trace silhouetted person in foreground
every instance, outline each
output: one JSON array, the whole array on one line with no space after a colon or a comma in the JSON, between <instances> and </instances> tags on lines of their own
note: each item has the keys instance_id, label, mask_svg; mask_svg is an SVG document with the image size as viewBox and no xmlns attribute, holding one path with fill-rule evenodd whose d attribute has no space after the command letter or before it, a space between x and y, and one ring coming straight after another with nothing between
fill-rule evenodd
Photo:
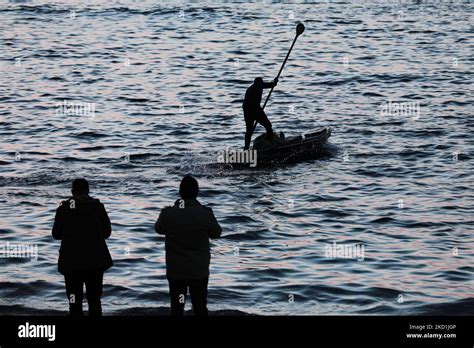
<instances>
[{"instance_id":1,"label":"silhouetted person in foreground","mask_svg":"<svg viewBox=\"0 0 474 348\"><path fill-rule=\"evenodd\" d=\"M254 122L257 122L264 126L269 137L273 137L273 131L271 123L268 119L264 111L260 105L262 97L263 89L271 88L276 86L278 82L277 78L273 82L265 83L261 77L257 77L252 85L247 90L243 104L244 116L246 125L245 144L245 149L249 149L252 135L254 131Z\"/></svg>"},{"instance_id":2,"label":"silhouetted person in foreground","mask_svg":"<svg viewBox=\"0 0 474 348\"><path fill-rule=\"evenodd\" d=\"M189 288L193 309L196 316L208 316L207 299L210 258L210 245L209 238L219 238L222 230L215 217L212 209L201 205L197 200L199 188L196 179L187 175L182 179L179 191L181 198L176 201L174 206L163 208L155 225L155 231L159 234L165 235L166 263L171 301L171 316L183 316L187 290Z\"/></svg>"},{"instance_id":3,"label":"silhouetted person in foreground","mask_svg":"<svg viewBox=\"0 0 474 348\"><path fill-rule=\"evenodd\" d=\"M105 241L111 234L111 224L104 206L100 201L89 196L89 185L85 179L75 179L72 184L72 197L62 203L57 209L52 234L54 239L61 240L60 253L58 263L58 271L64 275L67 294L71 316L82 316L83 287L85 283L90 317L97 317L102 315L101 300L104 272L113 265L112 259Z\"/></svg>"}]
</instances>

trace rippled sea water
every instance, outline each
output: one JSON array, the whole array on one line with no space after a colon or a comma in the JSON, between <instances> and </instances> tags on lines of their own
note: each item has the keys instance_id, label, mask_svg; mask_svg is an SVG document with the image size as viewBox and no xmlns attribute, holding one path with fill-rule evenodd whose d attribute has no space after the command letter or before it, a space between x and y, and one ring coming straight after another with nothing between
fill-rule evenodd
<instances>
[{"instance_id":1,"label":"rippled sea water","mask_svg":"<svg viewBox=\"0 0 474 348\"><path fill-rule=\"evenodd\" d=\"M57 202L67 197L72 179L85 176L91 183L92 195L103 200L114 226L108 244L116 265L106 274L103 301L105 314L124 313L169 306L164 264L164 240L153 232L153 224L161 208L175 201L180 178L185 172L197 175L202 189L201 202L211 205L224 230L222 239L212 242L212 261L209 293L210 311L227 310L266 315L379 314L470 314L474 313L473 222L473 6L471 2L413 1L318 2L309 4L269 2L245 3L191 2L22 2L0 2L0 244L12 243L38 245L38 260L1 258L0 314L47 313L67 308L63 279L56 269L59 244L50 234ZM244 127L241 105L243 94L256 75L273 80L293 38L295 24L301 20L307 31L299 38L266 110L276 129L293 135L323 126L331 126L330 156L293 165L255 170L236 170L206 166L223 147L242 148ZM363 259L326 257L327 245L363 245ZM60 114L55 105L64 101L95 104L94 116ZM388 102L416 105L418 112L384 113L381 108Z\"/></svg>"}]
</instances>

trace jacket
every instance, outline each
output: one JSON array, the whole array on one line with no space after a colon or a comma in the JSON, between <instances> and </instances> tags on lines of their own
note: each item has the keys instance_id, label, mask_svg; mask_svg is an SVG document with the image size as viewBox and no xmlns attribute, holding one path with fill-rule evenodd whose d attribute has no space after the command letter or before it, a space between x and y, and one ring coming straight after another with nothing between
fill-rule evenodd
<instances>
[{"instance_id":1,"label":"jacket","mask_svg":"<svg viewBox=\"0 0 474 348\"><path fill-rule=\"evenodd\" d=\"M209 238L219 238L221 234L222 230L214 215L212 209L202 205L196 200L177 200L174 206L165 208L161 212L155 224L155 230L158 234L165 235L165 242L167 275L168 279L179 280L202 279L209 277L210 256L210 245Z\"/></svg>"},{"instance_id":2,"label":"jacket","mask_svg":"<svg viewBox=\"0 0 474 348\"><path fill-rule=\"evenodd\" d=\"M82 197L74 196L63 202L57 209L52 234L53 238L57 240L61 240L61 245L59 253L58 266L59 272L63 274L76 271L100 270L104 271L114 265L105 240L111 235L111 225L110 220L104 206L100 201L89 196Z\"/></svg>"}]
</instances>

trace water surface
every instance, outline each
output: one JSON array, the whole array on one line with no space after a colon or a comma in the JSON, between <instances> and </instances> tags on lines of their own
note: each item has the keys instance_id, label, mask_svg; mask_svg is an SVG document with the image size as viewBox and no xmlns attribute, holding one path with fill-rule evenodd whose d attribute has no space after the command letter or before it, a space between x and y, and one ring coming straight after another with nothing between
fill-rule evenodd
<instances>
[{"instance_id":1,"label":"water surface","mask_svg":"<svg viewBox=\"0 0 474 348\"><path fill-rule=\"evenodd\" d=\"M393 5L384 1L298 4L294 3L238 3L68 2L2 2L0 6L0 137L0 243L30 243L38 246L38 260L1 258L0 303L3 313L66 310L63 278L56 269L59 244L49 236L57 203L68 196L72 179L85 176L91 183L92 194L103 201L113 222L113 233L108 243L116 265L105 275L104 314L133 312L133 308L167 307L169 299L165 275L163 238L156 235L152 228L161 208L175 201L179 182L184 173L194 173L201 183L201 202L211 205L224 230L222 239L213 242L209 302L210 311L231 310L263 315L416 314L457 314L473 312L473 119L473 49L472 4L468 2ZM274 78L290 44L298 21L306 25L266 109L275 128L293 135L323 126L332 126L331 156L289 166L248 171L208 168L205 163L226 146L242 148L244 127L241 103L245 90L256 76ZM334 243L364 245L364 260L325 257L325 247ZM56 104L65 101L95 104L95 116L58 114ZM381 105L388 102L419 103L419 114L381 114Z\"/></svg>"}]
</instances>

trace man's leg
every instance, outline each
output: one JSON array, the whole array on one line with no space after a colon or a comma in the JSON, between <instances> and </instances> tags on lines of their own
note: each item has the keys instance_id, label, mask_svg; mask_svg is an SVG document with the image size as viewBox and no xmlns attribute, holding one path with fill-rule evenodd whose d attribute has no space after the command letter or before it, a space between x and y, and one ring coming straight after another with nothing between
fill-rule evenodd
<instances>
[{"instance_id":1,"label":"man's leg","mask_svg":"<svg viewBox=\"0 0 474 348\"><path fill-rule=\"evenodd\" d=\"M82 303L83 297L83 274L80 272L72 272L64 275L65 279L66 292L69 304L69 315L75 317L83 315Z\"/></svg>"},{"instance_id":2,"label":"man's leg","mask_svg":"<svg viewBox=\"0 0 474 348\"><path fill-rule=\"evenodd\" d=\"M187 292L188 285L186 281L182 280L174 280L168 279L170 292L171 302L171 316L180 317L184 316L184 310Z\"/></svg>"},{"instance_id":3,"label":"man's leg","mask_svg":"<svg viewBox=\"0 0 474 348\"><path fill-rule=\"evenodd\" d=\"M246 126L245 141L245 145L244 150L245 150L249 149L252 135L254 130L254 120L252 116L251 118L251 113L245 110L244 111L244 115Z\"/></svg>"},{"instance_id":4,"label":"man's leg","mask_svg":"<svg viewBox=\"0 0 474 348\"><path fill-rule=\"evenodd\" d=\"M207 302L208 288L208 278L200 280L192 280L190 283L190 294L193 307L194 314L197 316L208 316Z\"/></svg>"},{"instance_id":5,"label":"man's leg","mask_svg":"<svg viewBox=\"0 0 474 348\"><path fill-rule=\"evenodd\" d=\"M263 109L261 109L256 112L256 118L258 122L259 123L266 128L267 135L272 136L274 135L271 122L270 122Z\"/></svg>"},{"instance_id":6,"label":"man's leg","mask_svg":"<svg viewBox=\"0 0 474 348\"><path fill-rule=\"evenodd\" d=\"M87 272L85 281L86 287L86 291L90 317L98 317L102 316L101 298L103 289L103 271L101 270Z\"/></svg>"}]
</instances>

